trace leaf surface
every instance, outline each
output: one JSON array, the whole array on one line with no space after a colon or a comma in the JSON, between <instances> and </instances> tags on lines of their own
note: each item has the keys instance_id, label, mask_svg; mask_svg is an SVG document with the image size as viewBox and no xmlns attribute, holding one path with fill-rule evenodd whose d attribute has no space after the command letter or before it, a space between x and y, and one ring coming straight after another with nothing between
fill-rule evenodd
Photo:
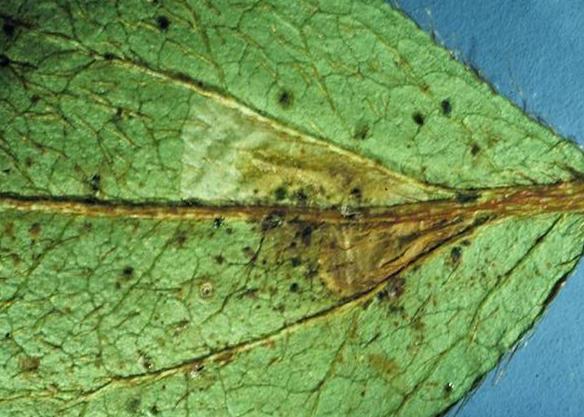
<instances>
[{"instance_id":1,"label":"leaf surface","mask_svg":"<svg viewBox=\"0 0 584 417\"><path fill-rule=\"evenodd\" d=\"M584 216L583 151L527 117L439 47L403 15L380 2L184 2L2 2L0 74L0 312L0 416L436 416L463 396L531 326L581 256Z\"/></svg>"}]
</instances>

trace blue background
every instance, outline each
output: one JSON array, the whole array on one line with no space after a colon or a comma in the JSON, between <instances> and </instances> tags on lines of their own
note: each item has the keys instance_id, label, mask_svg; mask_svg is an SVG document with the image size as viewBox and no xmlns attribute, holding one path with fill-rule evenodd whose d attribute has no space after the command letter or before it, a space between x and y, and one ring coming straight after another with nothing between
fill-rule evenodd
<instances>
[{"instance_id":1,"label":"blue background","mask_svg":"<svg viewBox=\"0 0 584 417\"><path fill-rule=\"evenodd\" d=\"M438 40L454 52L461 61L471 64L504 95L511 99L533 116L540 119L562 135L584 145L584 0L394 0L390 1L417 21L425 30L434 32ZM495 416L500 417L579 417L584 416L584 296L584 265L582 261L558 296L529 336L525 338L515 353L490 374L477 391L451 412L448 416L467 417Z\"/></svg>"}]
</instances>

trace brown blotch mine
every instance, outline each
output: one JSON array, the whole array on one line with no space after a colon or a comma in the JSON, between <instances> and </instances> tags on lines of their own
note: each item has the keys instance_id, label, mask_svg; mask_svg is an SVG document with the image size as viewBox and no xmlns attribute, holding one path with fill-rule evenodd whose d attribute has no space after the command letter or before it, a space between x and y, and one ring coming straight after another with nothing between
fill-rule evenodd
<instances>
[{"instance_id":1,"label":"brown blotch mine","mask_svg":"<svg viewBox=\"0 0 584 417\"><path fill-rule=\"evenodd\" d=\"M34 372L38 370L40 366L41 361L39 357L31 356L24 356L19 359L19 368L24 372Z\"/></svg>"},{"instance_id":2,"label":"brown blotch mine","mask_svg":"<svg viewBox=\"0 0 584 417\"><path fill-rule=\"evenodd\" d=\"M369 364L377 371L384 376L389 377L396 374L399 370L399 365L393 359L389 358L382 354L368 354L368 360Z\"/></svg>"},{"instance_id":3,"label":"brown blotch mine","mask_svg":"<svg viewBox=\"0 0 584 417\"><path fill-rule=\"evenodd\" d=\"M234 357L235 359L236 351L234 350L228 350L218 354L215 358L215 362L219 363L224 366L225 365L233 361Z\"/></svg>"},{"instance_id":4,"label":"brown blotch mine","mask_svg":"<svg viewBox=\"0 0 584 417\"><path fill-rule=\"evenodd\" d=\"M40 223L33 223L29 228L29 235L34 239L38 238L42 230L42 225L41 227Z\"/></svg>"},{"instance_id":5,"label":"brown blotch mine","mask_svg":"<svg viewBox=\"0 0 584 417\"><path fill-rule=\"evenodd\" d=\"M141 405L141 399L138 397L137 397L130 399L126 404L126 409L129 413L134 414L135 414L139 413Z\"/></svg>"}]
</instances>

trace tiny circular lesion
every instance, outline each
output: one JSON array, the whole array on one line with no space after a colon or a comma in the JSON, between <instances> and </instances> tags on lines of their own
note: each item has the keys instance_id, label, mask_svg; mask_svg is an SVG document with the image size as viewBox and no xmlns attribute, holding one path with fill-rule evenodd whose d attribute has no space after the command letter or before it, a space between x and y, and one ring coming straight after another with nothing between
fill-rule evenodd
<instances>
[{"instance_id":1,"label":"tiny circular lesion","mask_svg":"<svg viewBox=\"0 0 584 417\"><path fill-rule=\"evenodd\" d=\"M201 298L206 299L213 297L215 289L213 283L210 281L205 281L200 284L199 289L199 294Z\"/></svg>"}]
</instances>

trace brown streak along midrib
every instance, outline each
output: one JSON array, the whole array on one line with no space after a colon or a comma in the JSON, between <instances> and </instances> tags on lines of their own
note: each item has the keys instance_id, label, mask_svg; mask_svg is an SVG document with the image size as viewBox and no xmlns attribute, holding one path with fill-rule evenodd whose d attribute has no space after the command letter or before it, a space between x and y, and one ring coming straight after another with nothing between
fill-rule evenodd
<instances>
[{"instance_id":1,"label":"brown streak along midrib","mask_svg":"<svg viewBox=\"0 0 584 417\"><path fill-rule=\"evenodd\" d=\"M584 212L584 181L573 181L547 185L510 187L481 190L480 196L473 202L461 202L454 200L438 200L405 204L388 207L354 207L350 213L337 207L320 208L307 206L263 205L230 205L194 204L187 202L150 202L138 203L127 201L113 201L86 199L74 197L23 196L11 194L0 194L0 210L9 210L92 217L107 217L179 220L210 220L220 217L227 219L260 220L269 215L278 215L283 220L288 220L340 224L392 224L453 217L484 214L498 217L525 216L548 213Z\"/></svg>"}]
</instances>

